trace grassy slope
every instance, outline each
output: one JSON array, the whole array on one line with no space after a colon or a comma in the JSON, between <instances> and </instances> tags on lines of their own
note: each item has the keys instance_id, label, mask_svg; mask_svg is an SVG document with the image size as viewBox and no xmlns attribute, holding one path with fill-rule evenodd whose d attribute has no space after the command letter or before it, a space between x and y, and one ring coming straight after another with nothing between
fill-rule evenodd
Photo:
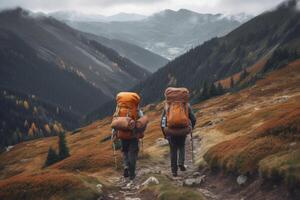
<instances>
[{"instance_id":1,"label":"grassy slope","mask_svg":"<svg viewBox=\"0 0 300 200\"><path fill-rule=\"evenodd\" d=\"M270 73L266 78L261 80L254 86L234 94L229 94L195 105L196 114L198 121L194 134L200 137L201 141L196 158L198 164L209 164L209 166L236 172L252 174L261 171L262 175L269 178L281 176L287 179L289 184L293 184L299 180L299 148L299 129L300 71L300 60L280 70ZM38 196L43 194L45 199L51 197L55 199L66 198L70 195L76 195L80 196L83 191L85 199L93 199L95 194L99 194L95 189L96 183L101 182L107 185L111 184L110 178L119 174L114 169L113 154L110 141L100 143L100 140L110 134L110 118L95 122L79 130L74 134L68 133L67 140L71 155L70 157L46 169L42 169L49 145L56 148L57 139L53 137L40 139L16 145L11 151L0 154L0 198L11 199L17 198L14 191L18 191L19 195L23 195L31 200L32 195ZM159 125L160 115L162 104L150 105L144 108L150 119L150 123L144 141L144 157L149 159L140 160L140 165L150 164L154 165L164 158L160 155L166 151L154 145L156 139L161 136ZM51 184L51 189L54 193L44 192ZM158 187L152 189L158 193L162 194ZM64 188L72 188L63 192Z\"/></svg>"}]
</instances>

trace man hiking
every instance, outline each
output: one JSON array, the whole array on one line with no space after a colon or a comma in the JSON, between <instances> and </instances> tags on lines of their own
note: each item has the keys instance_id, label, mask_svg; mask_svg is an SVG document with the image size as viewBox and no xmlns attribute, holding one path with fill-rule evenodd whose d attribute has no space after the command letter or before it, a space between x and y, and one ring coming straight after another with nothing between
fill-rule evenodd
<instances>
[{"instance_id":1,"label":"man hiking","mask_svg":"<svg viewBox=\"0 0 300 200\"><path fill-rule=\"evenodd\" d=\"M178 168L178 166L182 172L186 170L184 163L185 159L185 142L187 134L191 134L196 122L196 119L190 106L188 102L189 95L189 91L185 88L167 88L165 92L165 107L161 119L161 128L164 135L167 140L168 138L170 148L171 168L173 176L176 177Z\"/></svg>"},{"instance_id":2,"label":"man hiking","mask_svg":"<svg viewBox=\"0 0 300 200\"><path fill-rule=\"evenodd\" d=\"M145 129L148 122L146 116L145 117L139 107L140 98L138 94L129 92L122 92L117 95L116 100L117 103L116 110L114 114L111 126L112 128L112 136L113 140L120 139L121 143L121 148L123 155L124 171L123 175L125 178L129 177L131 181L135 178L136 162L138 156L139 146L139 139L143 138Z\"/></svg>"}]
</instances>

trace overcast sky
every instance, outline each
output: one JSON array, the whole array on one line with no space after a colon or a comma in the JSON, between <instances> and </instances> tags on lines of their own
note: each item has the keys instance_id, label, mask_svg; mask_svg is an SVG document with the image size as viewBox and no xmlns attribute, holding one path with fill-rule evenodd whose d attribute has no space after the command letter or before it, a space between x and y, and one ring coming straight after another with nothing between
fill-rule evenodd
<instances>
[{"instance_id":1,"label":"overcast sky","mask_svg":"<svg viewBox=\"0 0 300 200\"><path fill-rule=\"evenodd\" d=\"M271 9L284 0L0 0L0 8L4 8L20 6L35 11L40 11L47 12L61 10L76 10L85 13L107 15L115 14L120 12L137 13L147 15L166 9L170 9L177 10L181 8L185 8L202 13L215 13L234 14L243 12L254 15L258 14L268 9Z\"/></svg>"}]
</instances>

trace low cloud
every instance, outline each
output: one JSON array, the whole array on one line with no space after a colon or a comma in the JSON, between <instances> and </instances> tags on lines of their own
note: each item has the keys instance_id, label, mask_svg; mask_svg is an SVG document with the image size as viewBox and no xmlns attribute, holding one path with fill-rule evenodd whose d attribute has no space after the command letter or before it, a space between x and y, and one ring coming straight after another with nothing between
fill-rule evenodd
<instances>
[{"instance_id":1,"label":"low cloud","mask_svg":"<svg viewBox=\"0 0 300 200\"><path fill-rule=\"evenodd\" d=\"M166 9L171 9L176 10L184 8L203 13L218 13L233 14L245 12L246 13L255 15L267 10L274 8L279 4L283 2L283 0L217 0L47 0L2 0L0 4L0 8L9 8L19 6L31 10L49 12L59 10L75 10L87 13L111 15L120 12L130 12L142 14L150 14Z\"/></svg>"}]
</instances>

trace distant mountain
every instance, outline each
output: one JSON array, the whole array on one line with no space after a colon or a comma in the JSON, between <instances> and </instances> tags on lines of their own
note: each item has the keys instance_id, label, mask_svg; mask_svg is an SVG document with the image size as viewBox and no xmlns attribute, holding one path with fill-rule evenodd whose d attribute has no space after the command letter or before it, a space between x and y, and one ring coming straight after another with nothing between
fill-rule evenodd
<instances>
[{"instance_id":1,"label":"distant mountain","mask_svg":"<svg viewBox=\"0 0 300 200\"><path fill-rule=\"evenodd\" d=\"M118 52L121 56L128 58L135 63L146 70L152 72L152 73L156 71L166 64L169 60L152 52L142 48L142 47L119 40L115 39L109 39L101 36L97 36L93 34L86 33L82 33L85 37L98 42L108 47L113 49Z\"/></svg>"},{"instance_id":2,"label":"distant mountain","mask_svg":"<svg viewBox=\"0 0 300 200\"><path fill-rule=\"evenodd\" d=\"M131 61L119 55L113 50L99 43L84 37L81 33L58 21L52 18L40 16L41 17L33 17L27 12L19 8L20 9L4 11L0 14L0 26L2 46L1 47L1 77L0 86L3 86L27 93L34 94L64 107L72 107L76 112L85 113L107 101L110 97L114 96L117 91L128 89L140 81L146 78L149 72L141 68Z\"/></svg>"},{"instance_id":3,"label":"distant mountain","mask_svg":"<svg viewBox=\"0 0 300 200\"><path fill-rule=\"evenodd\" d=\"M225 35L242 23L232 18L225 17L220 14L212 15L214 14L201 14L185 9L181 9L177 11L169 10L165 10L139 21L131 22L85 22L73 20L67 20L66 23L77 29L87 32L110 38L122 40L142 47L169 59L172 59L182 54L194 46L196 46L214 37Z\"/></svg>"},{"instance_id":4,"label":"distant mountain","mask_svg":"<svg viewBox=\"0 0 300 200\"><path fill-rule=\"evenodd\" d=\"M105 21L105 16L103 15L87 15L83 13L76 11L56 11L44 15L51 16L58 20L63 20L80 21L84 21L88 22L97 21Z\"/></svg>"},{"instance_id":5,"label":"distant mountain","mask_svg":"<svg viewBox=\"0 0 300 200\"><path fill-rule=\"evenodd\" d=\"M130 13L120 13L113 15L109 16L90 14L86 14L76 11L55 11L57 12L52 12L47 15L50 16L51 16L59 20L61 20L66 21L64 20L73 21L92 22L102 22L121 21L137 21L142 20L146 18L146 16L138 14Z\"/></svg>"},{"instance_id":6,"label":"distant mountain","mask_svg":"<svg viewBox=\"0 0 300 200\"><path fill-rule=\"evenodd\" d=\"M259 62L266 63L259 73L263 73L277 68L291 61L300 57L300 13L295 6L280 6L277 10L266 12L256 17L233 31L224 37L211 39L202 45L192 49L185 54L177 58L155 73L144 82L139 85L134 89L140 93L146 104L163 99L162 95L166 87L171 86L183 86L189 88L194 99L199 97L204 81L209 82L213 82L230 76L254 65Z\"/></svg>"},{"instance_id":7,"label":"distant mountain","mask_svg":"<svg viewBox=\"0 0 300 200\"><path fill-rule=\"evenodd\" d=\"M277 10L266 12L249 21L222 38L214 38L178 57L152 75L145 81L135 87L133 90L141 95L144 106L145 105L163 100L163 94L165 89L170 86L181 87L187 87L191 92L191 102L198 102L203 98L204 88L208 85L235 75L241 74L242 71L250 70L255 71L248 76L246 82L240 82L239 87L244 87L252 83L267 72L277 69L300 57L300 12L296 9L295 4L280 6ZM114 102L109 102L86 116L86 121L92 121L95 119L103 117L112 113L114 108ZM234 79L234 84L239 83ZM240 80L242 75L238 75Z\"/></svg>"},{"instance_id":8,"label":"distant mountain","mask_svg":"<svg viewBox=\"0 0 300 200\"><path fill-rule=\"evenodd\" d=\"M139 21L144 19L148 17L147 16L138 14L130 13L119 13L114 15L108 16L106 17L106 21L118 21L122 22L127 21Z\"/></svg>"}]
</instances>

